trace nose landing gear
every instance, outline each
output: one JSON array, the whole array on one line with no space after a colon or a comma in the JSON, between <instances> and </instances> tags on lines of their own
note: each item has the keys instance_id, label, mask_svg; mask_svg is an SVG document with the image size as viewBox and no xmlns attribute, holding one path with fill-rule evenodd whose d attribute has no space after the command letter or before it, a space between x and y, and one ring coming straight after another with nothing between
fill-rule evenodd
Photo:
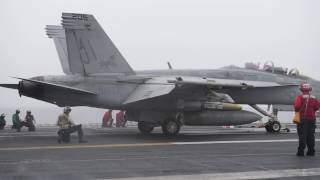
<instances>
[{"instance_id":1,"label":"nose landing gear","mask_svg":"<svg viewBox=\"0 0 320 180\"><path fill-rule=\"evenodd\" d=\"M277 109L273 109L273 113L271 114L270 114L264 110L259 107L259 106L251 104L250 106L262 114L269 117L269 121L264 125L265 128L268 133L279 133L281 131L281 127L282 127L280 122L279 122L277 117L278 111ZM287 128L283 129L286 130L288 132L290 132L291 131Z\"/></svg>"},{"instance_id":2,"label":"nose landing gear","mask_svg":"<svg viewBox=\"0 0 320 180\"><path fill-rule=\"evenodd\" d=\"M280 132L281 128L281 125L279 121L273 120L274 121L269 121L265 124L265 128L267 132L272 132L270 133L275 132Z\"/></svg>"}]
</instances>

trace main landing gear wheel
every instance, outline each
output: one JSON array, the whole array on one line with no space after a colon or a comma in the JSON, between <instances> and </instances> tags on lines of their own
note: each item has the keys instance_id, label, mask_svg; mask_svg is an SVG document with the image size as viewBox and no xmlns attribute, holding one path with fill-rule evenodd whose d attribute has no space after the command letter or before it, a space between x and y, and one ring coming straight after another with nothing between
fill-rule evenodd
<instances>
[{"instance_id":1,"label":"main landing gear wheel","mask_svg":"<svg viewBox=\"0 0 320 180\"><path fill-rule=\"evenodd\" d=\"M281 128L281 125L279 121L270 121L271 122L268 122L265 124L265 128L267 132L280 132Z\"/></svg>"},{"instance_id":2,"label":"main landing gear wheel","mask_svg":"<svg viewBox=\"0 0 320 180\"><path fill-rule=\"evenodd\" d=\"M174 120L167 120L167 122L166 120L162 126L162 130L165 135L170 136L176 136L179 132L181 127L180 123Z\"/></svg>"},{"instance_id":3,"label":"main landing gear wheel","mask_svg":"<svg viewBox=\"0 0 320 180\"><path fill-rule=\"evenodd\" d=\"M143 122L139 122L138 124L138 128L141 133L144 134L150 134L153 130L155 128L147 123Z\"/></svg>"}]
</instances>

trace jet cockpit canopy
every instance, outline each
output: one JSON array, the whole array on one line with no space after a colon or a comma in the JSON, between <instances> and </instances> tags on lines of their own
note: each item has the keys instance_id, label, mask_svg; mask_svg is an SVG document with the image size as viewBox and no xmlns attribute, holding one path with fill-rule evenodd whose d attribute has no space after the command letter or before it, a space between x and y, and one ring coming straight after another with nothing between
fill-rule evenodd
<instances>
[{"instance_id":1,"label":"jet cockpit canopy","mask_svg":"<svg viewBox=\"0 0 320 180\"><path fill-rule=\"evenodd\" d=\"M276 67L272 61L268 61L263 65L263 69L261 70L273 73L287 75L288 71L288 68L280 67Z\"/></svg>"},{"instance_id":2,"label":"jet cockpit canopy","mask_svg":"<svg viewBox=\"0 0 320 180\"><path fill-rule=\"evenodd\" d=\"M309 77L302 75L298 69L297 68L289 69L284 67L276 66L275 65L273 61L266 61L263 65L262 67L260 63L256 63L250 62L245 63L245 69L249 69L253 70L269 72L271 73L284 75L289 76L293 76L298 77L304 79L310 79Z\"/></svg>"}]
</instances>

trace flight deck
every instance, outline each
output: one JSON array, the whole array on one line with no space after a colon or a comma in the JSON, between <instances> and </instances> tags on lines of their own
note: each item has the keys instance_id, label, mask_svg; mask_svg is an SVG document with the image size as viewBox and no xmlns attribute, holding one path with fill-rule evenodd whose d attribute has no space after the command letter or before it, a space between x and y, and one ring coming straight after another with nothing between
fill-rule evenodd
<instances>
[{"instance_id":1,"label":"flight deck","mask_svg":"<svg viewBox=\"0 0 320 180\"><path fill-rule=\"evenodd\" d=\"M293 126L290 133L283 132L276 134L268 133L262 128L241 128L203 127L192 127L184 126L178 137L167 137L162 134L161 130L156 128L153 134L147 135L140 134L136 127L131 126L126 128L104 128L89 126L83 129L88 143L78 144L76 134L71 135L71 143L57 144L57 127L38 127L36 132L28 132L25 128L19 133L7 128L0 132L0 179L34 179L120 179L149 180L176 179L299 179L320 179L320 158L318 153L315 157L296 157L297 137ZM320 134L317 129L316 138L316 151L319 152Z\"/></svg>"}]
</instances>

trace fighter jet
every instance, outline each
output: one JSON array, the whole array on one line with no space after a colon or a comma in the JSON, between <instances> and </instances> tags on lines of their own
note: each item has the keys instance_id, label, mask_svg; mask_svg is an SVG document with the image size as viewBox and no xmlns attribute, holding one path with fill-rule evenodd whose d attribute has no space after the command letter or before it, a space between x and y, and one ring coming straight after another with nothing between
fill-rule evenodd
<instances>
[{"instance_id":1,"label":"fighter jet","mask_svg":"<svg viewBox=\"0 0 320 180\"><path fill-rule=\"evenodd\" d=\"M18 77L19 84L0 84L0 86L19 90L18 94L61 106L84 106L111 109L125 110L127 120L138 122L138 129L143 133L150 133L156 126L161 126L164 134L172 136L177 135L183 125L235 125L248 124L260 120L261 116L255 113L243 110L238 104L248 104L263 113L255 104L271 104L292 105L295 96L299 94L298 84L302 81L309 81L313 84L318 82L310 78L301 78L297 76L281 75L271 72L230 67L216 70L179 70L175 69L159 71L134 71L92 15L84 14L62 13L62 26L47 26L47 34L54 39L65 75L55 76L39 76L27 79ZM279 131L280 123L274 118L265 128L270 131Z\"/></svg>"}]
</instances>

